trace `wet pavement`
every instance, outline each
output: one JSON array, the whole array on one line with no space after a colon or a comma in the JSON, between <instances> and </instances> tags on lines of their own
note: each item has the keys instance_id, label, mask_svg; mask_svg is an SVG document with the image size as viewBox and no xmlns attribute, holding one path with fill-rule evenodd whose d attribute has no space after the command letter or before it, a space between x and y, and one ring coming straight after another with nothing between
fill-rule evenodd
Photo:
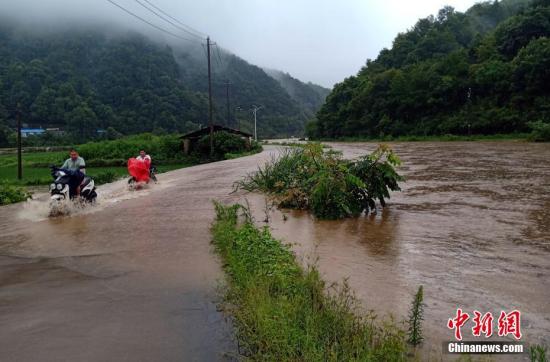
<instances>
[{"instance_id":1,"label":"wet pavement","mask_svg":"<svg viewBox=\"0 0 550 362\"><path fill-rule=\"evenodd\" d=\"M49 219L47 199L0 207L0 361L205 361L226 360L236 354L230 326L216 307L223 276L219 261L212 250L210 228L214 215L211 199L231 199L232 183L242 175L255 169L260 160L268 156L265 154L178 170L159 175L160 183L146 190L129 192L124 181L99 187L99 205L83 210L74 210L71 216Z\"/></svg>"}]
</instances>

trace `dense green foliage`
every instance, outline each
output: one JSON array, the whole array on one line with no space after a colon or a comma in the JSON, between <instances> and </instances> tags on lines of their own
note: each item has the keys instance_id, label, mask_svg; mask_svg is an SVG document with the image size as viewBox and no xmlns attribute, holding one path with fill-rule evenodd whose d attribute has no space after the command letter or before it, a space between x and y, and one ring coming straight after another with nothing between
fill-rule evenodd
<instances>
[{"instance_id":1,"label":"dense green foliage","mask_svg":"<svg viewBox=\"0 0 550 362\"><path fill-rule=\"evenodd\" d=\"M86 161L88 165L99 166L125 166L128 158L137 156L141 148L151 155L154 164L161 164L172 163L178 161L183 161L184 157L181 147L181 141L177 135L158 136L151 134L142 134L116 139L118 140L90 142L77 147L78 152Z\"/></svg>"},{"instance_id":2,"label":"dense green foliage","mask_svg":"<svg viewBox=\"0 0 550 362\"><path fill-rule=\"evenodd\" d=\"M536 121L538 122L533 122L529 123L529 127L532 129L531 138L533 141L542 142L549 142L550 140L550 123L548 123L541 121Z\"/></svg>"},{"instance_id":3,"label":"dense green foliage","mask_svg":"<svg viewBox=\"0 0 550 362\"><path fill-rule=\"evenodd\" d=\"M198 141L195 154L200 159L209 158L215 160L221 160L230 158L234 155L249 152L253 153L261 151L262 149L261 145L253 140L251 144L248 144L247 140L237 135L222 131L214 133L213 138L213 145L214 153L210 155L210 136L208 135L204 136ZM225 156L230 155L229 158Z\"/></svg>"},{"instance_id":4,"label":"dense green foliage","mask_svg":"<svg viewBox=\"0 0 550 362\"><path fill-rule=\"evenodd\" d=\"M528 122L539 121L550 124L550 5L547 0L532 1L522 0L503 0L476 4L465 13L456 12L450 7L442 8L436 17L431 16L420 20L408 31L397 36L391 49L382 50L376 60L369 60L356 76L350 77L336 86L317 115L317 121L309 124L307 130L310 135L323 138L354 137L382 137L386 136L455 134L462 135L524 132L528 130Z\"/></svg>"},{"instance_id":5,"label":"dense green foliage","mask_svg":"<svg viewBox=\"0 0 550 362\"><path fill-rule=\"evenodd\" d=\"M343 159L341 153L330 150L325 152L321 144L309 144L304 147L296 147L285 150L279 157L275 157L256 172L249 175L237 183L236 187L251 191L261 191L272 195L281 207L304 209L310 209L317 217L327 219L336 219L359 215L364 212L376 211L375 201L379 199L380 205L385 206L385 199L390 197L389 191L400 190L398 183L404 179L395 171L394 166L400 165L400 160L389 147L382 145L373 153L352 161Z\"/></svg>"},{"instance_id":6,"label":"dense green foliage","mask_svg":"<svg viewBox=\"0 0 550 362\"><path fill-rule=\"evenodd\" d=\"M61 26L42 31L23 26L7 19L0 19L0 147L14 144L14 128L17 107L20 107L23 122L29 126L62 128L66 135L51 132L43 137L33 137L25 140L27 145L79 143L98 138L116 139L124 135L148 132L159 134L170 132L188 132L208 122L206 62L201 47L180 48L153 41L139 34L116 31L112 32L81 26ZM248 111L252 104L264 105L258 123L259 136L281 136L302 133L305 120L317 109L307 109L289 95L279 83L260 69L231 54L221 53L221 62L214 62L214 114L216 123L236 126L238 118L244 128L251 128L251 115ZM231 80L231 102L229 120L227 116L225 79ZM235 112L237 105L244 111Z\"/></svg>"},{"instance_id":7,"label":"dense green foliage","mask_svg":"<svg viewBox=\"0 0 550 362\"><path fill-rule=\"evenodd\" d=\"M159 136L151 134L142 134L129 136L115 140L108 140L91 142L74 147L86 161L87 174L93 177L97 184L109 183L128 175L127 168L127 159L136 156L142 148L151 155L158 173L211 161L241 157L259 152L263 149L258 143L254 142L249 146L241 137L221 132L216 134L215 151L214 157L210 156L209 142L207 137L205 142L208 146L188 156L184 155L182 151L181 141L177 135L169 135ZM63 151L48 151L44 149L40 151L30 152L24 152L22 157L23 179L17 181L17 155L13 152L0 155L0 183L18 186L32 186L48 184L51 182L50 165L60 166L69 156L69 148ZM9 194L13 194L13 189L10 189Z\"/></svg>"},{"instance_id":8,"label":"dense green foliage","mask_svg":"<svg viewBox=\"0 0 550 362\"><path fill-rule=\"evenodd\" d=\"M18 202L27 200L31 195L24 188L19 186L2 183L0 183L0 205L5 205Z\"/></svg>"},{"instance_id":9,"label":"dense green foliage","mask_svg":"<svg viewBox=\"0 0 550 362\"><path fill-rule=\"evenodd\" d=\"M391 323L382 324L371 316L360 316L358 303L347 287L333 289L333 293L327 293L326 286L315 269L301 270L291 249L272 237L267 227L261 230L255 227L248 217L242 224L238 222L239 205L227 206L216 204L217 219L212 229L214 245L223 258L230 285L226 295L227 300L226 307L233 316L241 355L252 360L279 361L397 361L404 360L406 347L404 333Z\"/></svg>"},{"instance_id":10,"label":"dense green foliage","mask_svg":"<svg viewBox=\"0 0 550 362\"><path fill-rule=\"evenodd\" d=\"M275 77L258 67L250 64L234 55L222 52L220 56L221 63L214 62L215 75L214 73L213 93L216 117L221 123L235 128L239 127L248 132L253 133L253 119L251 108L253 104L264 107L258 113L258 136L262 138L283 135L287 136L303 134L304 124L319 108L324 97L322 93L326 89L309 83L305 84L295 79L296 86L307 89L301 93L293 92ZM207 92L207 84L202 77L197 77L196 73L205 75L206 69L203 62L199 64L204 68L188 69L183 75L185 82L189 82L202 92ZM230 80L230 106L228 115L227 109L225 80ZM315 105L307 104L306 96L316 97Z\"/></svg>"}]
</instances>

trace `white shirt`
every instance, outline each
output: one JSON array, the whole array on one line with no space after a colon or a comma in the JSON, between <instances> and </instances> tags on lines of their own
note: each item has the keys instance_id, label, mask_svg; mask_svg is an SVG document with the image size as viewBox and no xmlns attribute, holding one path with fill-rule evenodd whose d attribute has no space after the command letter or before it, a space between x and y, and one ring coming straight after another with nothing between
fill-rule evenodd
<instances>
[{"instance_id":1,"label":"white shirt","mask_svg":"<svg viewBox=\"0 0 550 362\"><path fill-rule=\"evenodd\" d=\"M147 160L151 161L151 157L148 155L146 155L143 157L140 155L135 158L138 160L143 161Z\"/></svg>"}]
</instances>

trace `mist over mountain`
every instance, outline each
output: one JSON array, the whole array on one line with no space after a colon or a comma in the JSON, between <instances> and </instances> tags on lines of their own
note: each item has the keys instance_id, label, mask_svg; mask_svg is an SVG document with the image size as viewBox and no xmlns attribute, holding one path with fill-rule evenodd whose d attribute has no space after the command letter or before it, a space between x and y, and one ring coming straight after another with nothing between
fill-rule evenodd
<instances>
[{"instance_id":1,"label":"mist over mountain","mask_svg":"<svg viewBox=\"0 0 550 362\"><path fill-rule=\"evenodd\" d=\"M23 121L28 127L59 128L73 135L76 142L95 138L98 130L108 130L115 134L130 134L144 132L186 132L208 124L207 88L207 64L204 48L199 44L167 41L158 35L146 35L135 29L129 30L119 25L103 24L99 26L92 22L59 24L49 23L32 24L4 17L0 22L0 142L7 139L15 124L16 110L20 110ZM321 102L316 103L316 108L291 92L263 70L216 46L212 50L214 122L252 131L251 105L264 106L258 114L258 132L260 137L302 135L305 123L317 110ZM305 89L317 89L315 85L293 80L298 86ZM229 82L229 107L227 100L227 82Z\"/></svg>"},{"instance_id":2,"label":"mist over mountain","mask_svg":"<svg viewBox=\"0 0 550 362\"><path fill-rule=\"evenodd\" d=\"M375 60L371 60L355 75L336 85L317 115L317 121L308 125L308 134L324 138L345 137L379 137L409 135L468 134L485 134L527 132L530 122L550 122L550 76L550 1L505 0L478 3L462 14L449 7L442 8L437 15L421 19L408 31L397 35L390 49L383 49Z\"/></svg>"},{"instance_id":3,"label":"mist over mountain","mask_svg":"<svg viewBox=\"0 0 550 362\"><path fill-rule=\"evenodd\" d=\"M278 70L268 69L264 69L264 71L278 81L291 97L305 108L314 114L321 106L324 102L326 97L330 92L330 89L314 84L310 82L304 83L293 77L289 74Z\"/></svg>"}]
</instances>

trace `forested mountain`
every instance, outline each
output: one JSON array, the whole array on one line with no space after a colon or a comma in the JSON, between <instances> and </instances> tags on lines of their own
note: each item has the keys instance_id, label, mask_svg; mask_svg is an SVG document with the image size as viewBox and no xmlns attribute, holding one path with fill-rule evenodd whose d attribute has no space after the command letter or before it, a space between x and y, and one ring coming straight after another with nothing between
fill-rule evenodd
<instances>
[{"instance_id":1,"label":"forested mountain","mask_svg":"<svg viewBox=\"0 0 550 362\"><path fill-rule=\"evenodd\" d=\"M329 89L314 84L310 82L304 83L293 77L289 74L278 70L264 69L266 73L276 79L292 98L313 114L321 107L330 91Z\"/></svg>"},{"instance_id":2,"label":"forested mountain","mask_svg":"<svg viewBox=\"0 0 550 362\"><path fill-rule=\"evenodd\" d=\"M0 146L6 145L9 132L13 132L18 104L23 122L34 127L59 127L69 133L76 143L98 137L97 129L108 130L110 135L150 132L184 132L195 129L208 122L207 73L205 54L200 46L174 47L133 32L113 32L87 27L71 27L45 31L22 26L7 19L0 20ZM214 72L213 81L215 123L234 125L240 123L243 128L250 130L252 117L249 111L252 104L265 106L258 114L258 131L260 137L302 134L305 121L318 109L312 109L293 99L281 85L262 70L227 52L216 50L212 59ZM228 120L225 80L230 80L230 103Z\"/></svg>"},{"instance_id":3,"label":"forested mountain","mask_svg":"<svg viewBox=\"0 0 550 362\"><path fill-rule=\"evenodd\" d=\"M308 125L308 134L320 137L337 137L356 136L375 137L391 135L472 134L486 134L520 132L527 130L527 123L531 121L550 122L550 27L550 0L525 1L514 0L478 3L463 14L450 7L441 8L438 15L419 20L410 30L397 36L391 49L382 50L376 60L369 60L359 73L336 85L317 115L317 121Z\"/></svg>"}]
</instances>

